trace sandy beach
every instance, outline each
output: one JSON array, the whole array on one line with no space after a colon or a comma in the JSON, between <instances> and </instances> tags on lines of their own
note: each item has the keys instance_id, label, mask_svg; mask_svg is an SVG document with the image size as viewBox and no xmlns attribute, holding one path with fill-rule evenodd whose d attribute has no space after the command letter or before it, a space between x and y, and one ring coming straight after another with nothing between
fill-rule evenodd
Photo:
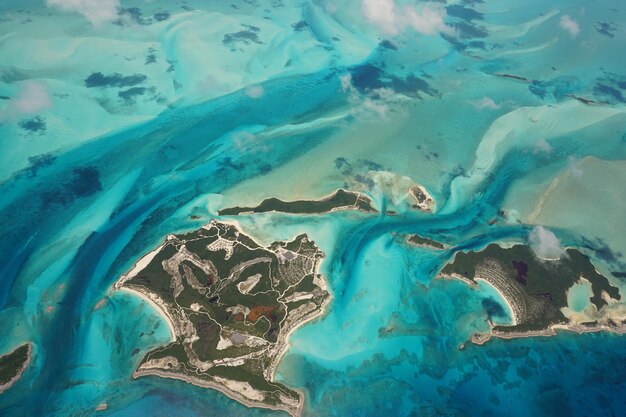
<instances>
[{"instance_id":1,"label":"sandy beach","mask_svg":"<svg viewBox=\"0 0 626 417\"><path fill-rule=\"evenodd\" d=\"M510 325L515 325L518 323L517 318L512 305L502 291L485 279L476 277L475 281L479 282L483 282L490 286L492 288L499 294L501 298L505 303L506 304L509 311L512 319L512 324Z\"/></svg>"},{"instance_id":2,"label":"sandy beach","mask_svg":"<svg viewBox=\"0 0 626 417\"><path fill-rule=\"evenodd\" d=\"M154 300L150 297L149 293L144 293L132 288L126 287L120 287L115 289L119 291L124 291L134 295L142 299L151 305L162 317L166 323L170 331L171 341L175 341L177 334L173 320L168 313L166 308L158 301Z\"/></svg>"}]
</instances>

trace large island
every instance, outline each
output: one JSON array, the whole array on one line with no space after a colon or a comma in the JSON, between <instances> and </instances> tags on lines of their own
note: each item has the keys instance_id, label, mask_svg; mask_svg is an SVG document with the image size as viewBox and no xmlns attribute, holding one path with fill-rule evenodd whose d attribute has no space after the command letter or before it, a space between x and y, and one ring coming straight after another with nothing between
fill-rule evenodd
<instances>
[{"instance_id":1,"label":"large island","mask_svg":"<svg viewBox=\"0 0 626 417\"><path fill-rule=\"evenodd\" d=\"M115 289L131 291L154 303L166 318L173 336L171 343L148 352L141 361L133 376L153 375L184 380L189 383L217 390L246 405L283 410L293 415L299 415L303 405L303 394L274 381L275 370L288 344L288 336L297 327L321 314L330 297L323 276L318 272L323 254L306 235L300 235L290 242L277 242L263 248L234 225L213 221L202 228L189 234L168 236L161 246L142 258L129 273L116 282Z\"/></svg>"},{"instance_id":2,"label":"large island","mask_svg":"<svg viewBox=\"0 0 626 417\"><path fill-rule=\"evenodd\" d=\"M496 244L491 244L482 250L456 253L454 260L443 267L439 277L458 278L473 286L480 280L486 281L500 293L508 305L512 316L512 325L494 325L490 333L473 335L472 342L479 344L484 343L493 336L507 338L547 335L553 335L558 328L581 332L606 330L617 332L623 332L625 328L623 318L611 317L607 310L608 306L622 298L617 287L611 285L608 279L597 271L587 256L575 249L567 249L560 259L539 259L530 247L525 245L518 245L508 248L504 248ZM585 322L576 322L569 304L568 295L575 285L583 285L589 288L587 314L590 318ZM583 314L579 313L577 319Z\"/></svg>"}]
</instances>

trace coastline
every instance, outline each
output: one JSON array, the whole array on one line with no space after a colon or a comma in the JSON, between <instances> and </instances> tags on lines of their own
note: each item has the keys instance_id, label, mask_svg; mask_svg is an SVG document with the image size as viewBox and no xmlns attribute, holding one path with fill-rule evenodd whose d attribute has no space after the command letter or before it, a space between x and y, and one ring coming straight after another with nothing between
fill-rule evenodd
<instances>
[{"instance_id":1,"label":"coastline","mask_svg":"<svg viewBox=\"0 0 626 417\"><path fill-rule=\"evenodd\" d=\"M511 326L514 326L518 324L517 318L512 305L510 301L509 301L501 290L485 279L477 277L473 279L477 282L483 282L488 285L492 288L499 294L501 298L505 303L508 309L511 316L512 322Z\"/></svg>"},{"instance_id":2,"label":"coastline","mask_svg":"<svg viewBox=\"0 0 626 417\"><path fill-rule=\"evenodd\" d=\"M124 291L134 295L140 298L152 306L163 319L166 323L170 331L170 341L172 342L176 340L176 327L173 320L169 314L167 313L167 309L156 300L150 297L151 293L147 292L142 292L137 289L132 288L124 286L123 287L115 288L116 291Z\"/></svg>"},{"instance_id":3,"label":"coastline","mask_svg":"<svg viewBox=\"0 0 626 417\"><path fill-rule=\"evenodd\" d=\"M287 203L294 202L292 201L285 201L277 197L268 197L264 199L254 207L248 207L250 210L240 212L237 214L219 214L220 218L222 216L234 217L244 215L250 215L266 213L280 213L286 215L309 216L319 216L340 211L357 211L366 214L380 214L380 212L374 205L373 199L361 191L346 190L343 188L339 188L334 191L324 196L317 199L312 199L296 200L311 203L315 203L329 201L341 190L347 193L355 194L357 197L354 204L334 207L326 211L314 213L300 213L286 212L273 210L258 212L253 211L261 204L268 199L276 199ZM366 200L372 208L372 210L365 210L357 206L358 205L359 200ZM223 223L228 223L224 220L219 221Z\"/></svg>"},{"instance_id":4,"label":"coastline","mask_svg":"<svg viewBox=\"0 0 626 417\"><path fill-rule=\"evenodd\" d=\"M557 335L559 331L567 331L581 334L603 332L618 334L626 334L626 325L610 326L602 324L598 324L593 326L584 326L576 324L553 324L546 329L521 332L505 332L492 330L488 333L475 333L470 340L473 344L482 345L489 341L493 337L510 340L513 339L531 337L549 337Z\"/></svg>"},{"instance_id":5,"label":"coastline","mask_svg":"<svg viewBox=\"0 0 626 417\"><path fill-rule=\"evenodd\" d=\"M141 370L137 369L132 374L133 380L143 376L155 376L172 379L180 380L192 385L212 389L221 393L229 398L238 402L249 408L263 408L278 411L284 411L295 417L300 417L304 400L300 400L298 408L295 411L291 408L259 402L254 402L248 399L241 394L226 387L218 383L189 375L184 375L177 373L154 369L148 370Z\"/></svg>"},{"instance_id":6,"label":"coastline","mask_svg":"<svg viewBox=\"0 0 626 417\"><path fill-rule=\"evenodd\" d=\"M0 394L2 394L13 386L16 382L20 380L23 374L26 370L30 364L32 360L32 356L33 346L31 342L26 342L27 348L27 358L18 372L15 376L5 383L0 386ZM10 352L1 356L3 357L13 352L21 346L19 346Z\"/></svg>"}]
</instances>

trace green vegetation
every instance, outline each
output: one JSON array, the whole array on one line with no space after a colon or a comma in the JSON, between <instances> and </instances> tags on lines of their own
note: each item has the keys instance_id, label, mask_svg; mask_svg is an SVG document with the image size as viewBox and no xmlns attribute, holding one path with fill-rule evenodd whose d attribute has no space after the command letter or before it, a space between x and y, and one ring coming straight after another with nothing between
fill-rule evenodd
<instances>
[{"instance_id":1,"label":"green vegetation","mask_svg":"<svg viewBox=\"0 0 626 417\"><path fill-rule=\"evenodd\" d=\"M317 315L329 295L320 285L322 278L316 271L323 254L304 234L289 242L276 242L266 248L260 246L234 226L213 222L201 229L184 235L169 236L161 250L143 270L117 283L116 287L127 287L141 292L156 300L172 319L175 330L175 341L149 352L142 360L137 371L146 375L152 370L175 376L187 376L220 384L220 378L247 383L255 390L256 394L246 399L253 404L278 406L289 411L302 400L299 393L271 380L268 369L274 369L289 329ZM226 391L232 390L224 385Z\"/></svg>"},{"instance_id":2,"label":"green vegetation","mask_svg":"<svg viewBox=\"0 0 626 417\"><path fill-rule=\"evenodd\" d=\"M27 342L26 344L21 345L12 351L0 357L0 393L5 389L9 387L12 380L18 376L22 371L29 358L30 352L30 346Z\"/></svg>"},{"instance_id":3,"label":"green vegetation","mask_svg":"<svg viewBox=\"0 0 626 417\"><path fill-rule=\"evenodd\" d=\"M420 236L415 234L408 236L407 241L409 243L418 246L423 246L430 247L436 249L445 249L445 247L442 243L426 238Z\"/></svg>"},{"instance_id":4,"label":"green vegetation","mask_svg":"<svg viewBox=\"0 0 626 417\"><path fill-rule=\"evenodd\" d=\"M265 199L257 207L237 207L227 208L219 211L219 215L238 215L242 213L260 213L273 211L278 212L298 214L320 214L329 212L335 209L350 209L359 210L368 213L377 213L377 210L373 207L369 198L359 193L347 191L340 189L330 196L321 200L300 200L287 202L274 198Z\"/></svg>"},{"instance_id":5,"label":"green vegetation","mask_svg":"<svg viewBox=\"0 0 626 417\"><path fill-rule=\"evenodd\" d=\"M561 259L553 261L538 259L529 246L518 245L505 249L493 243L480 252L457 253L454 260L443 268L442 275L460 275L470 280L477 278L485 279L501 291L513 307L518 323L514 326L495 326L496 331L515 332L534 330L543 330L555 323L568 323L560 309L567 306L567 290L582 277L590 281L593 294L590 300L598 310L608 303L601 297L603 291L616 300L620 299L619 289L612 286L606 277L598 273L588 257L575 249L568 249Z\"/></svg>"}]
</instances>

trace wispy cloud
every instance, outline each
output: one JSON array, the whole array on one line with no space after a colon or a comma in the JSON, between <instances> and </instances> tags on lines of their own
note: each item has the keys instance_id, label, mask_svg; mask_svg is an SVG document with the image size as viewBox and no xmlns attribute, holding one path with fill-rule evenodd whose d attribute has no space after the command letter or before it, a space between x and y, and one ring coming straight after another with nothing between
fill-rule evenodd
<instances>
[{"instance_id":1,"label":"wispy cloud","mask_svg":"<svg viewBox=\"0 0 626 417\"><path fill-rule=\"evenodd\" d=\"M533 250L538 257L544 259L560 259L564 252L564 248L562 246L560 241L554 233L542 226L537 226L529 233L529 242Z\"/></svg>"},{"instance_id":2,"label":"wispy cloud","mask_svg":"<svg viewBox=\"0 0 626 417\"><path fill-rule=\"evenodd\" d=\"M569 170L572 176L576 178L581 178L583 174L583 171L580 165L580 161L575 158L570 156L568 159Z\"/></svg>"},{"instance_id":3,"label":"wispy cloud","mask_svg":"<svg viewBox=\"0 0 626 417\"><path fill-rule=\"evenodd\" d=\"M115 20L117 17L120 4L119 0L46 0L47 6L59 9L68 12L75 12L80 14L90 21L93 26L99 26L107 22Z\"/></svg>"},{"instance_id":4,"label":"wispy cloud","mask_svg":"<svg viewBox=\"0 0 626 417\"><path fill-rule=\"evenodd\" d=\"M355 106L354 115L370 115L374 113L383 118L386 117L390 109L390 105L397 102L399 99L398 95L392 90L388 88L380 88L369 90L366 94L362 94L352 85L352 79L350 74L344 74L339 77L342 91L348 93L349 102Z\"/></svg>"},{"instance_id":5,"label":"wispy cloud","mask_svg":"<svg viewBox=\"0 0 626 417\"><path fill-rule=\"evenodd\" d=\"M262 86L258 85L252 85L247 87L245 91L248 96L253 99L261 98L264 94L264 89Z\"/></svg>"},{"instance_id":6,"label":"wispy cloud","mask_svg":"<svg viewBox=\"0 0 626 417\"><path fill-rule=\"evenodd\" d=\"M544 138L540 138L535 144L534 151L536 153L550 153L552 150L552 148L548 141Z\"/></svg>"},{"instance_id":7,"label":"wispy cloud","mask_svg":"<svg viewBox=\"0 0 626 417\"><path fill-rule=\"evenodd\" d=\"M0 110L0 121L9 121L13 122L20 118L31 116L44 110L51 107L52 103L49 97L48 91L45 85L35 81L25 81L20 84L20 88L17 94L13 99L9 100L7 105Z\"/></svg>"},{"instance_id":8,"label":"wispy cloud","mask_svg":"<svg viewBox=\"0 0 626 417\"><path fill-rule=\"evenodd\" d=\"M560 18L559 26L570 34L573 38L577 36L579 34L580 30L578 23L568 15L565 15Z\"/></svg>"},{"instance_id":9,"label":"wispy cloud","mask_svg":"<svg viewBox=\"0 0 626 417\"><path fill-rule=\"evenodd\" d=\"M441 32L451 34L453 33L452 29L445 24L446 12L444 7L440 4L427 4L416 6L407 5L403 7L399 7L394 0L361 0L363 14L370 22L374 24L387 34L391 35L395 35L409 29L428 35L433 35Z\"/></svg>"},{"instance_id":10,"label":"wispy cloud","mask_svg":"<svg viewBox=\"0 0 626 417\"><path fill-rule=\"evenodd\" d=\"M495 102L492 98L486 96L479 100L471 101L470 100L470 104L478 110L487 109L495 110L500 108L501 106Z\"/></svg>"}]
</instances>

